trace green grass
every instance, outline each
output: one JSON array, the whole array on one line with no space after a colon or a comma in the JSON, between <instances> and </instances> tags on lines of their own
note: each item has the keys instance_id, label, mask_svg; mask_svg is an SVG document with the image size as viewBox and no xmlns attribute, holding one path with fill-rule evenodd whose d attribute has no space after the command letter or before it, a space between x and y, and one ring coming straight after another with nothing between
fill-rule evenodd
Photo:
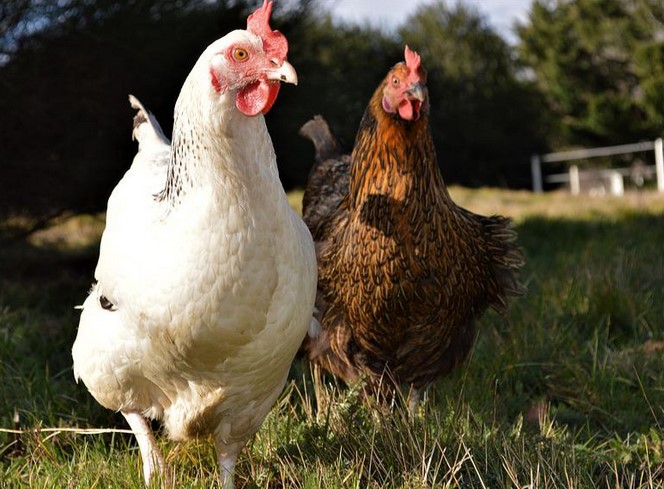
<instances>
[{"instance_id":1,"label":"green grass","mask_svg":"<svg viewBox=\"0 0 664 489\"><path fill-rule=\"evenodd\" d=\"M399 405L391 410L366 407L357 400L357 391L339 386L331 379L315 386L307 365L295 362L290 383L260 431L238 460L237 486L249 488L595 488L648 488L664 486L664 198L653 194L623 199L572 198L561 193L534 196L529 193L452 188L455 200L477 212L513 214L528 261L522 276L529 289L528 295L514 302L505 318L489 312L482 320L477 344L467 364L429 389L417 419L411 421ZM91 216L66 220L23 241L3 242L0 249L0 488L143 488L138 450L121 417L100 407L72 377L70 351L79 318L73 306L82 301L92 278L102 220ZM215 487L218 473L210 440L179 444L158 438L175 472L174 487ZM102 434L83 431L92 428L111 428Z\"/></svg>"}]
</instances>

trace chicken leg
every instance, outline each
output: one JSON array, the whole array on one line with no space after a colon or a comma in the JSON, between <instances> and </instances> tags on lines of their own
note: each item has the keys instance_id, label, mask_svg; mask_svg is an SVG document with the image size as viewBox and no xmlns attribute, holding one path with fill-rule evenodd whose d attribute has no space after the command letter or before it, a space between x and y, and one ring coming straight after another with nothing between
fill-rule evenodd
<instances>
[{"instance_id":1,"label":"chicken leg","mask_svg":"<svg viewBox=\"0 0 664 489\"><path fill-rule=\"evenodd\" d=\"M138 444L142 459L143 467L143 472L146 485L147 487L156 472L164 476L165 485L170 487L170 475L167 470L167 466L164 460L162 453L157 445L156 440L144 416L137 412L133 411L121 411L133 432Z\"/></svg>"},{"instance_id":2,"label":"chicken leg","mask_svg":"<svg viewBox=\"0 0 664 489\"><path fill-rule=\"evenodd\" d=\"M217 456L220 468L221 489L234 489L234 477L235 467L239 452L243 449L244 443L236 443L228 445L218 438L215 438L215 444Z\"/></svg>"}]
</instances>

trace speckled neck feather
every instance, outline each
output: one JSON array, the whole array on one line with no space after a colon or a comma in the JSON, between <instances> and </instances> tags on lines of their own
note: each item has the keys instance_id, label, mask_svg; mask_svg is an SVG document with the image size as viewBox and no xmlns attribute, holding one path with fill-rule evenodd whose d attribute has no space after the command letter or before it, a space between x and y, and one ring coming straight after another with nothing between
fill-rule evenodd
<instances>
[{"instance_id":1,"label":"speckled neck feather","mask_svg":"<svg viewBox=\"0 0 664 489\"><path fill-rule=\"evenodd\" d=\"M199 162L200 145L201 137L194 124L187 123L187 118L176 111L174 118L173 133L171 147L170 158L165 186L163 190L155 196L157 201L169 203L173 207L177 205L188 191L194 186L188 167Z\"/></svg>"}]
</instances>

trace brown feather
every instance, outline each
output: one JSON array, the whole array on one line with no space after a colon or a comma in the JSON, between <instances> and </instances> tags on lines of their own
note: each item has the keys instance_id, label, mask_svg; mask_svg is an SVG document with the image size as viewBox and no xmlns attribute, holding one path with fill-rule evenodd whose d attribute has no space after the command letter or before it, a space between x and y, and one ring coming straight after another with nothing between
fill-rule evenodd
<instances>
[{"instance_id":1,"label":"brown feather","mask_svg":"<svg viewBox=\"0 0 664 489\"><path fill-rule=\"evenodd\" d=\"M320 116L315 116L313 119L304 124L300 130L300 134L313 142L316 153L315 158L316 162L309 175L307 184L303 198L303 219L309 228L315 241L318 241L328 234L327 228L331 225L330 217L348 192L350 156L341 154L338 143L334 138L325 120Z\"/></svg>"},{"instance_id":2,"label":"brown feather","mask_svg":"<svg viewBox=\"0 0 664 489\"><path fill-rule=\"evenodd\" d=\"M459 365L467 357L475 338L475 321L489 306L504 312L508 296L522 295L525 291L515 276L524 261L509 219L499 216L483 217L459 207L451 200L439 169L426 111L417 121L405 121L385 111L381 105L383 88L391 76L391 72L374 94L361 122L349 165L342 163L339 155L321 162L313 169L306 191L308 198L304 204L305 219L318 243L319 282L317 309L322 331L317 337L306 339L303 347L310 360L349 383L365 375L378 381L387 370L394 381L420 388Z\"/></svg>"}]
</instances>

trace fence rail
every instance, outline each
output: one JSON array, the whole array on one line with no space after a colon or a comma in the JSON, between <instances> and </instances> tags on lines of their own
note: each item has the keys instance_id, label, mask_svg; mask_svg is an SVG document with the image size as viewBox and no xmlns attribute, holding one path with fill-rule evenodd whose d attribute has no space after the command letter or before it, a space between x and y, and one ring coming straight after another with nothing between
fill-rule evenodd
<instances>
[{"instance_id":1,"label":"fence rail","mask_svg":"<svg viewBox=\"0 0 664 489\"><path fill-rule=\"evenodd\" d=\"M597 157L640 152L654 151L655 155L655 161L654 172L656 175L658 191L664 193L664 143L661 137L654 141L650 141L606 147L594 148L552 153L540 155L533 155L531 158L531 170L533 191L540 194L543 190L542 163L548 163L592 158ZM547 181L570 181L570 177L566 175L553 175L547 178ZM617 169L605 171L625 175L630 169ZM647 173L652 173L653 169L649 169Z\"/></svg>"}]
</instances>

